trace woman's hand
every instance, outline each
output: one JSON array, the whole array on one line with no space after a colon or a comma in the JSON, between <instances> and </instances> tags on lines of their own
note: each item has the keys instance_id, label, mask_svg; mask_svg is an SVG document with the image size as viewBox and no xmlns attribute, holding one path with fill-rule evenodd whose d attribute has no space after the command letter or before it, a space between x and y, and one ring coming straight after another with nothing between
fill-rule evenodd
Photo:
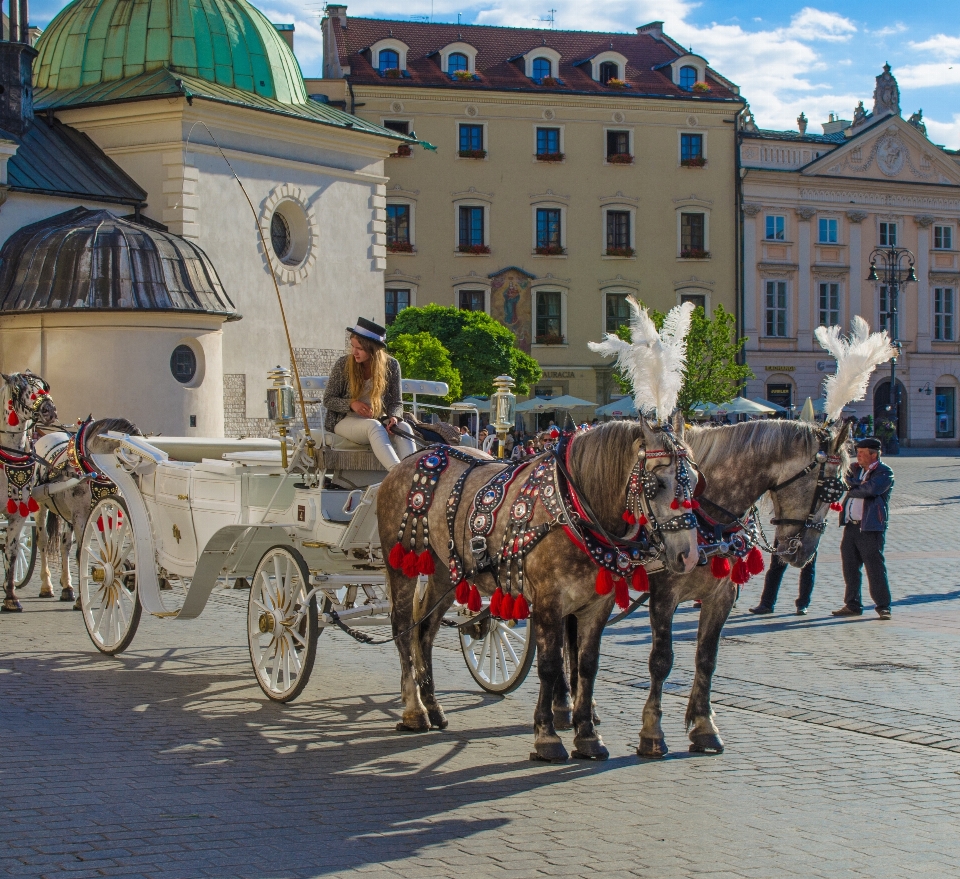
<instances>
[{"instance_id":1,"label":"woman's hand","mask_svg":"<svg viewBox=\"0 0 960 879\"><path fill-rule=\"evenodd\" d=\"M384 426L388 432L398 423L398 419L395 417L388 417L384 423Z\"/></svg>"},{"instance_id":2,"label":"woman's hand","mask_svg":"<svg viewBox=\"0 0 960 879\"><path fill-rule=\"evenodd\" d=\"M373 413L371 407L362 401L357 400L350 403L350 407L358 416L365 418L373 418Z\"/></svg>"}]
</instances>

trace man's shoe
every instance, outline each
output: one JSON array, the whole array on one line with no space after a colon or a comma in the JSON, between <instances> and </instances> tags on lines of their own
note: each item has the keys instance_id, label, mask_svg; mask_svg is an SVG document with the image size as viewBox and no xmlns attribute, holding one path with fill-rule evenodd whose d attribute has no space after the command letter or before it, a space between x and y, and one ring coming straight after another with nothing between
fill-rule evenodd
<instances>
[{"instance_id":1,"label":"man's shoe","mask_svg":"<svg viewBox=\"0 0 960 879\"><path fill-rule=\"evenodd\" d=\"M801 608L802 607L798 607L796 610L796 615L803 616L807 615L809 610L805 607Z\"/></svg>"},{"instance_id":2,"label":"man's shoe","mask_svg":"<svg viewBox=\"0 0 960 879\"><path fill-rule=\"evenodd\" d=\"M888 609L877 610L877 612L880 620L891 620L891 611Z\"/></svg>"},{"instance_id":3,"label":"man's shoe","mask_svg":"<svg viewBox=\"0 0 960 879\"><path fill-rule=\"evenodd\" d=\"M846 605L841 608L832 612L833 616L839 617L858 616L862 615L862 609L852 608Z\"/></svg>"},{"instance_id":4,"label":"man's shoe","mask_svg":"<svg viewBox=\"0 0 960 879\"><path fill-rule=\"evenodd\" d=\"M774 612L773 608L761 604L753 608L750 608L749 611L751 614L760 615L766 615L771 614Z\"/></svg>"}]
</instances>

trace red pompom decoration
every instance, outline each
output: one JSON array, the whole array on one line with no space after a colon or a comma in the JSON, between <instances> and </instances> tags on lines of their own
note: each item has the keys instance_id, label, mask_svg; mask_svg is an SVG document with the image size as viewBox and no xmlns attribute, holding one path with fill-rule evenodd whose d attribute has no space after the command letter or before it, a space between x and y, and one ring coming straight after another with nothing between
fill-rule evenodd
<instances>
[{"instance_id":1,"label":"red pompom decoration","mask_svg":"<svg viewBox=\"0 0 960 879\"><path fill-rule=\"evenodd\" d=\"M16 503L12 498L7 501L6 509L8 514L12 515L16 514L18 508Z\"/></svg>"},{"instance_id":2,"label":"red pompom decoration","mask_svg":"<svg viewBox=\"0 0 960 879\"><path fill-rule=\"evenodd\" d=\"M513 615L515 599L511 594L503 594L500 606L500 617L506 620L513 619Z\"/></svg>"},{"instance_id":3,"label":"red pompom decoration","mask_svg":"<svg viewBox=\"0 0 960 879\"><path fill-rule=\"evenodd\" d=\"M745 584L750 578L750 574L746 564L743 559L737 559L732 569L731 578L733 583L739 585Z\"/></svg>"},{"instance_id":4,"label":"red pompom decoration","mask_svg":"<svg viewBox=\"0 0 960 879\"><path fill-rule=\"evenodd\" d=\"M469 610L476 613L482 609L482 599L476 585L471 586L467 605Z\"/></svg>"},{"instance_id":5,"label":"red pompom decoration","mask_svg":"<svg viewBox=\"0 0 960 879\"><path fill-rule=\"evenodd\" d=\"M596 593L600 595L604 595L608 594L613 590L614 586L612 574L607 568L600 567L596 578L595 589Z\"/></svg>"},{"instance_id":6,"label":"red pompom decoration","mask_svg":"<svg viewBox=\"0 0 960 879\"><path fill-rule=\"evenodd\" d=\"M647 524L648 524L648 520L646 516L642 513L637 521L639 525L643 526Z\"/></svg>"},{"instance_id":7,"label":"red pompom decoration","mask_svg":"<svg viewBox=\"0 0 960 879\"><path fill-rule=\"evenodd\" d=\"M670 507L672 510L676 510L680 508L680 504L677 498L674 498L671 502Z\"/></svg>"},{"instance_id":8,"label":"red pompom decoration","mask_svg":"<svg viewBox=\"0 0 960 879\"><path fill-rule=\"evenodd\" d=\"M649 592L649 581L647 573L643 566L638 566L634 571L632 577L632 587L635 591L642 592Z\"/></svg>"},{"instance_id":9,"label":"red pompom decoration","mask_svg":"<svg viewBox=\"0 0 960 879\"><path fill-rule=\"evenodd\" d=\"M631 525L637 524L637 519L634 514L630 510L626 510L622 515L622 520Z\"/></svg>"},{"instance_id":10,"label":"red pompom decoration","mask_svg":"<svg viewBox=\"0 0 960 879\"><path fill-rule=\"evenodd\" d=\"M39 510L39 506L36 500L31 496L28 499L27 504L29 512L34 513Z\"/></svg>"},{"instance_id":11,"label":"red pompom decoration","mask_svg":"<svg viewBox=\"0 0 960 879\"><path fill-rule=\"evenodd\" d=\"M692 510L696 510L700 508L700 503L695 499L691 500Z\"/></svg>"},{"instance_id":12,"label":"red pompom decoration","mask_svg":"<svg viewBox=\"0 0 960 879\"><path fill-rule=\"evenodd\" d=\"M97 527L100 532L104 532L104 524L102 515L98 517L97 523Z\"/></svg>"},{"instance_id":13,"label":"red pompom decoration","mask_svg":"<svg viewBox=\"0 0 960 879\"><path fill-rule=\"evenodd\" d=\"M762 552L757 547L753 547L747 555L746 560L747 569L751 575L757 575L764 571L765 564Z\"/></svg>"},{"instance_id":14,"label":"red pompom decoration","mask_svg":"<svg viewBox=\"0 0 960 879\"><path fill-rule=\"evenodd\" d=\"M629 606L629 595L627 581L623 578L618 578L615 583L615 602L618 607L624 610Z\"/></svg>"},{"instance_id":15,"label":"red pompom decoration","mask_svg":"<svg viewBox=\"0 0 960 879\"><path fill-rule=\"evenodd\" d=\"M714 556L711 560L711 571L714 577L718 579L722 579L730 575L731 569L730 563L728 559L720 556Z\"/></svg>"},{"instance_id":16,"label":"red pompom decoration","mask_svg":"<svg viewBox=\"0 0 960 879\"><path fill-rule=\"evenodd\" d=\"M22 518L26 518L29 515L30 511L26 503L21 501L19 504L19 514Z\"/></svg>"},{"instance_id":17,"label":"red pompom decoration","mask_svg":"<svg viewBox=\"0 0 960 879\"><path fill-rule=\"evenodd\" d=\"M529 607L524 596L522 594L518 595L513 604L512 613L512 618L516 621L521 621L527 619L529 616Z\"/></svg>"},{"instance_id":18,"label":"red pompom decoration","mask_svg":"<svg viewBox=\"0 0 960 879\"><path fill-rule=\"evenodd\" d=\"M417 565L418 571L420 574L429 576L435 574L435 566L431 552L426 549L419 555Z\"/></svg>"},{"instance_id":19,"label":"red pompom decoration","mask_svg":"<svg viewBox=\"0 0 960 879\"><path fill-rule=\"evenodd\" d=\"M843 508L841 503L835 502L830 504L830 509L836 512L840 512Z\"/></svg>"},{"instance_id":20,"label":"red pompom decoration","mask_svg":"<svg viewBox=\"0 0 960 879\"><path fill-rule=\"evenodd\" d=\"M682 503L683 508L688 509L692 509L693 507L693 502L689 499L685 499Z\"/></svg>"},{"instance_id":21,"label":"red pompom decoration","mask_svg":"<svg viewBox=\"0 0 960 879\"><path fill-rule=\"evenodd\" d=\"M389 553L388 560L389 565L393 568L398 570L402 567L405 551L401 543L398 542Z\"/></svg>"},{"instance_id":22,"label":"red pompom decoration","mask_svg":"<svg viewBox=\"0 0 960 879\"><path fill-rule=\"evenodd\" d=\"M17 426L19 423L19 419L15 411L11 410L8 416L7 421L9 426Z\"/></svg>"},{"instance_id":23,"label":"red pompom decoration","mask_svg":"<svg viewBox=\"0 0 960 879\"><path fill-rule=\"evenodd\" d=\"M30 400L32 400L32 401L37 399L37 395L36 393L32 393L30 396Z\"/></svg>"},{"instance_id":24,"label":"red pompom decoration","mask_svg":"<svg viewBox=\"0 0 960 879\"><path fill-rule=\"evenodd\" d=\"M401 569L404 576L410 578L416 577L418 572L418 557L415 551L411 550L404 555Z\"/></svg>"},{"instance_id":25,"label":"red pompom decoration","mask_svg":"<svg viewBox=\"0 0 960 879\"><path fill-rule=\"evenodd\" d=\"M501 615L501 604L503 596L503 593L500 587L498 586L492 596L490 601L489 608L491 616L498 617Z\"/></svg>"},{"instance_id":26,"label":"red pompom decoration","mask_svg":"<svg viewBox=\"0 0 960 879\"><path fill-rule=\"evenodd\" d=\"M456 602L461 605L465 605L469 598L469 585L466 580L462 580L456 585L455 596Z\"/></svg>"}]
</instances>

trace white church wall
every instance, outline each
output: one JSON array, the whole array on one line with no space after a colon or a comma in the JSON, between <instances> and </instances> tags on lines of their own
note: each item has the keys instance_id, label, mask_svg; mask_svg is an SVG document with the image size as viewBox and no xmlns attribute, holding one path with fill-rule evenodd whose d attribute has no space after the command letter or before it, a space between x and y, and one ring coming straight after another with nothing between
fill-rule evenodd
<instances>
[{"instance_id":1,"label":"white church wall","mask_svg":"<svg viewBox=\"0 0 960 879\"><path fill-rule=\"evenodd\" d=\"M15 232L23 227L81 206L94 210L104 208L120 215L132 213L132 208L124 205L112 205L58 197L32 194L13 191L8 193L6 201L0 205L0 247Z\"/></svg>"}]
</instances>

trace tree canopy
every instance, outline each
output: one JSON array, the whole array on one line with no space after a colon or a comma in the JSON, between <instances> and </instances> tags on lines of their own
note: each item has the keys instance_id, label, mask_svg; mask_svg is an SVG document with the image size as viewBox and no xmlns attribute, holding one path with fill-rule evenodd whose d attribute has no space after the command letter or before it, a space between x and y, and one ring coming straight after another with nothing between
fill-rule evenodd
<instances>
[{"instance_id":1,"label":"tree canopy","mask_svg":"<svg viewBox=\"0 0 960 879\"><path fill-rule=\"evenodd\" d=\"M449 394L445 397L423 397L424 402L450 403L459 400L462 394L461 376L451 362L450 353L437 338L426 332L412 334L401 334L394 337L388 344L389 353L398 360L404 378L444 382L449 386Z\"/></svg>"},{"instance_id":2,"label":"tree canopy","mask_svg":"<svg viewBox=\"0 0 960 879\"><path fill-rule=\"evenodd\" d=\"M389 343L403 335L415 336L426 333L436 338L449 353L451 364L460 374L462 395L489 395L494 391L493 378L504 373L514 377L517 393L526 394L542 375L539 363L515 346L516 338L513 333L486 313L430 304L422 307L408 307L399 313L387 333Z\"/></svg>"},{"instance_id":3,"label":"tree canopy","mask_svg":"<svg viewBox=\"0 0 960 879\"><path fill-rule=\"evenodd\" d=\"M727 402L737 395L749 379L755 377L748 365L737 363L737 356L746 342L746 338L736 338L735 316L719 305L709 318L702 307L695 308L692 316L690 333L687 338L687 359L683 386L677 405L688 416L697 403L709 402L718 404ZM650 309L650 315L659 330L662 326L666 314ZM618 327L617 335L628 342L631 338L629 325ZM630 384L617 373L618 381L625 392L630 391Z\"/></svg>"}]
</instances>

